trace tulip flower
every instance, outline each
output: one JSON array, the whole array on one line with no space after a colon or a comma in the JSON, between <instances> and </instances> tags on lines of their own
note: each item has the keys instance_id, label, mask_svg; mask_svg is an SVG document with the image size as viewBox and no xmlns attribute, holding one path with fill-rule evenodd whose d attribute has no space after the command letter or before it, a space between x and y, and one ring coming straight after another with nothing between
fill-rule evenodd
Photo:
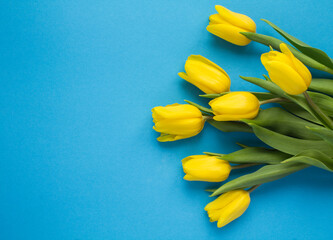
<instances>
[{"instance_id":1,"label":"tulip flower","mask_svg":"<svg viewBox=\"0 0 333 240\"><path fill-rule=\"evenodd\" d=\"M251 119L256 117L259 111L260 105L259 100L252 93L246 92L232 92L217 98L209 102L215 116L213 118L214 120L219 121L235 121L243 119Z\"/></svg>"},{"instance_id":2,"label":"tulip flower","mask_svg":"<svg viewBox=\"0 0 333 240\"><path fill-rule=\"evenodd\" d=\"M222 6L216 5L215 8L219 14L214 14L209 17L210 21L208 27L207 25L207 30L211 33L223 39L236 45L243 46L248 45L251 41L246 37L239 32L256 32L256 24L252 19L245 15L233 12Z\"/></svg>"},{"instance_id":3,"label":"tulip flower","mask_svg":"<svg viewBox=\"0 0 333 240\"><path fill-rule=\"evenodd\" d=\"M276 84L287 93L293 95L297 95L302 93L306 91L311 83L312 77L310 72L305 65L296 58L289 49L285 43L280 44L281 53L277 51L271 51L262 55L261 58L262 63L266 69L272 81Z\"/></svg>"},{"instance_id":4,"label":"tulip flower","mask_svg":"<svg viewBox=\"0 0 333 240\"><path fill-rule=\"evenodd\" d=\"M155 123L154 130L161 133L160 137L156 139L161 142L172 141L191 137L197 135L203 129L204 123L204 119L199 109L191 105L185 104L179 104L175 103L177 104L168 105L164 107L160 106L153 108L152 111L153 122Z\"/></svg>"},{"instance_id":5,"label":"tulip flower","mask_svg":"<svg viewBox=\"0 0 333 240\"><path fill-rule=\"evenodd\" d=\"M194 155L184 158L182 161L183 169L186 174L184 177L185 180L192 181L220 182L226 180L230 174L231 168L229 162L219 159L215 156L199 155Z\"/></svg>"},{"instance_id":6,"label":"tulip flower","mask_svg":"<svg viewBox=\"0 0 333 240\"><path fill-rule=\"evenodd\" d=\"M226 92L230 90L230 79L227 73L220 67L214 63L200 55L192 55L188 57L188 58L185 64L185 69L186 73L180 72L178 75L185 80L191 83L207 94L219 93Z\"/></svg>"},{"instance_id":7,"label":"tulip flower","mask_svg":"<svg viewBox=\"0 0 333 240\"><path fill-rule=\"evenodd\" d=\"M213 201L206 205L205 209L207 212L211 222L217 221L217 226L220 228L226 225L241 216L245 212L248 207L250 203L250 195L248 191L242 190L234 190L223 194Z\"/></svg>"}]
</instances>

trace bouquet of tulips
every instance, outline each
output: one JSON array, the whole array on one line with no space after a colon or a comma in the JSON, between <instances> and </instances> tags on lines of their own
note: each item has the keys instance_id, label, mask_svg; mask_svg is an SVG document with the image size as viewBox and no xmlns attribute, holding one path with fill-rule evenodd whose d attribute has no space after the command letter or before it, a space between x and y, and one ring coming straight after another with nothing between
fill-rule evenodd
<instances>
[{"instance_id":1,"label":"bouquet of tulips","mask_svg":"<svg viewBox=\"0 0 333 240\"><path fill-rule=\"evenodd\" d=\"M185 72L178 73L180 77L194 85L205 93L201 97L210 99L208 108L189 101L185 104L174 104L163 107L159 106L152 109L154 125L153 129L162 134L156 139L161 142L174 141L195 136L202 131L205 122L224 132L249 132L254 134L268 147L249 147L241 144L242 149L232 153L224 154L207 152L203 155L193 155L182 160L182 164L185 174L184 179L190 181L223 182L229 177L230 172L234 169L257 165L262 166L258 170L244 175L223 184L217 189L211 189L211 196L219 196L205 207L211 221L217 221L217 226L222 227L239 217L246 211L250 202L250 193L260 185L281 178L310 166L318 167L328 171L333 171L333 97L333 79L314 79L306 66L333 74L333 60L324 52L316 48L311 47L287 33L269 21L264 20L286 40L285 42L273 37L256 33L256 23L247 16L233 12L221 6L215 6L218 13L210 16L207 31L227 41L240 46L246 45L253 41L269 46L270 51L261 55L261 61L269 75L263 75L263 79L250 77L241 78L266 90L262 92L230 92L230 79L227 73L218 65L199 55L193 55L188 58L185 65ZM278 103L276 107L261 109L261 105L269 103Z\"/></svg>"}]
</instances>

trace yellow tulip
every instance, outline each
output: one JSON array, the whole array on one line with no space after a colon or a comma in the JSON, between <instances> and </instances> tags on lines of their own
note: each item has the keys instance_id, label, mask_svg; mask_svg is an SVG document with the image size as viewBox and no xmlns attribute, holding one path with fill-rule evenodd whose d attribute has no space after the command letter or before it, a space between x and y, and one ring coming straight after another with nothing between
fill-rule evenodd
<instances>
[{"instance_id":1,"label":"yellow tulip","mask_svg":"<svg viewBox=\"0 0 333 240\"><path fill-rule=\"evenodd\" d=\"M186 73L180 72L178 75L185 80L191 83L207 94L219 93L229 91L230 89L230 79L227 73L220 67L214 63L200 55L192 55L188 57L188 58L185 64L185 69Z\"/></svg>"},{"instance_id":2,"label":"yellow tulip","mask_svg":"<svg viewBox=\"0 0 333 240\"><path fill-rule=\"evenodd\" d=\"M262 63L266 69L272 81L276 84L287 93L293 95L300 94L307 90L311 82L312 78L311 74L307 67L295 57L289 49L286 44L282 43L280 46L282 53L275 51L271 51L262 55L261 58Z\"/></svg>"},{"instance_id":3,"label":"yellow tulip","mask_svg":"<svg viewBox=\"0 0 333 240\"><path fill-rule=\"evenodd\" d=\"M204 125L204 119L199 109L191 105L185 104L179 104L175 103L177 104L168 105L164 107L160 106L153 108L152 111L153 122L155 123L154 130L161 133L160 137L156 139L161 142L172 141L191 137L197 135L202 129Z\"/></svg>"},{"instance_id":4,"label":"yellow tulip","mask_svg":"<svg viewBox=\"0 0 333 240\"><path fill-rule=\"evenodd\" d=\"M256 32L256 24L252 19L245 15L233 12L222 6L216 5L215 8L219 14L214 14L210 16L209 20L210 20L209 24L206 29L211 33L227 41L240 46L244 46L250 43L251 41L239 32Z\"/></svg>"},{"instance_id":5,"label":"yellow tulip","mask_svg":"<svg viewBox=\"0 0 333 240\"><path fill-rule=\"evenodd\" d=\"M186 174L184 177L185 180L192 181L220 182L226 180L230 174L231 168L230 164L227 161L219 159L215 156L199 155L193 155L186 158L182 160L183 169Z\"/></svg>"},{"instance_id":6,"label":"yellow tulip","mask_svg":"<svg viewBox=\"0 0 333 240\"><path fill-rule=\"evenodd\" d=\"M214 120L219 121L235 121L243 119L251 119L256 117L259 111L260 105L259 100L252 94L248 92L232 92L217 98L209 102L215 116L213 118Z\"/></svg>"},{"instance_id":7,"label":"yellow tulip","mask_svg":"<svg viewBox=\"0 0 333 240\"><path fill-rule=\"evenodd\" d=\"M205 209L207 212L211 222L218 221L217 226L220 228L226 225L241 216L245 212L248 207L250 203L250 195L248 191L242 190L234 190L223 194L213 201L206 205Z\"/></svg>"}]
</instances>

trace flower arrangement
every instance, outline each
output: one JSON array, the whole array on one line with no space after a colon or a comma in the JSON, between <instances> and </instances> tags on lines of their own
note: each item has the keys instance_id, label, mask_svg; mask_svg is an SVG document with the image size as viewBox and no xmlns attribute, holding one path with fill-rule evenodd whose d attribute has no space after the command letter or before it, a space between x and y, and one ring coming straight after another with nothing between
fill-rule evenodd
<instances>
[{"instance_id":1,"label":"flower arrangement","mask_svg":"<svg viewBox=\"0 0 333 240\"><path fill-rule=\"evenodd\" d=\"M217 226L222 227L241 216L246 210L250 203L250 193L262 184L279 179L310 166L318 167L333 172L333 97L333 79L313 79L307 66L322 71L333 74L333 61L325 52L310 46L295 38L267 20L263 20L281 35L287 42L282 41L273 37L256 33L256 24L252 19L245 15L233 12L222 6L216 6L217 14L210 15L207 30L211 33L235 45L244 46L253 41L269 46L270 51L261 55L261 61L268 73L263 79L250 77L241 78L266 90L262 92L230 92L231 81L228 75L221 67L200 55L193 55L188 58L185 64L185 72L178 73L180 77L199 88L204 94L199 96L210 99L208 108L186 100L187 104L174 104L163 107L159 106L152 109L153 115L154 129L162 135L156 139L162 142L179 140L195 136L201 132L206 122L224 132L249 132L254 134L268 147L252 147L241 145L242 149L229 154L211 153L189 156L182 160L182 164L185 174L184 179L188 181L222 182L227 180L233 169L244 168L256 165L261 166L258 170L244 175L223 184L218 189L210 189L212 197L219 196L205 207L211 222L217 221ZM261 106L268 103L276 103L280 106L261 109Z\"/></svg>"}]
</instances>

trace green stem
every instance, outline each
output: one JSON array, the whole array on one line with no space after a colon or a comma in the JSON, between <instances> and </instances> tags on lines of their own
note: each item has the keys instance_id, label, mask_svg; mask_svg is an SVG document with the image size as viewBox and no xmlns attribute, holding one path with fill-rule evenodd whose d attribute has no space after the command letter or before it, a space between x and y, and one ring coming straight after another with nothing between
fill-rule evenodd
<instances>
[{"instance_id":1,"label":"green stem","mask_svg":"<svg viewBox=\"0 0 333 240\"><path fill-rule=\"evenodd\" d=\"M203 114L203 118L205 122L206 121L214 118L212 116Z\"/></svg>"},{"instance_id":2,"label":"green stem","mask_svg":"<svg viewBox=\"0 0 333 240\"><path fill-rule=\"evenodd\" d=\"M333 122L320 108L316 105L308 94L306 90L303 94L308 103L310 107L315 113L318 117L321 122L328 128L332 130L333 128Z\"/></svg>"},{"instance_id":3,"label":"green stem","mask_svg":"<svg viewBox=\"0 0 333 240\"><path fill-rule=\"evenodd\" d=\"M273 98L271 99L260 101L260 105L271 103L286 102L290 101L289 100L284 98Z\"/></svg>"}]
</instances>

